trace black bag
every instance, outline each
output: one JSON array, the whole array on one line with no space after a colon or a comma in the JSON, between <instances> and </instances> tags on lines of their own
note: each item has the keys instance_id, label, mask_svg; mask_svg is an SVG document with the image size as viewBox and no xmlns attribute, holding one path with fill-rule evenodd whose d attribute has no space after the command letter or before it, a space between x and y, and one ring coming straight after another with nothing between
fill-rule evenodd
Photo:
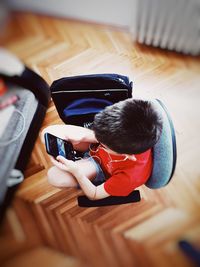
<instances>
[{"instance_id":1,"label":"black bag","mask_svg":"<svg viewBox=\"0 0 200 267\"><path fill-rule=\"evenodd\" d=\"M59 79L53 82L50 88L52 98L57 109L59 115L63 122L67 124L72 124L80 126L88 127L92 124L95 114L103 109L107 106L128 98L132 98L132 82L129 82L129 77L117 74L94 74L92 75L86 75L67 77Z\"/></svg>"}]
</instances>

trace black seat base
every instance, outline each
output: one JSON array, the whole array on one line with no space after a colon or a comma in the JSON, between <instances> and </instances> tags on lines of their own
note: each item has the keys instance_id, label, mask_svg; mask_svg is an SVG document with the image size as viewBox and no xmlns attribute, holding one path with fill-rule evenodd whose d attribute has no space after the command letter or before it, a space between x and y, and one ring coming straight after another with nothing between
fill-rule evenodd
<instances>
[{"instance_id":1,"label":"black seat base","mask_svg":"<svg viewBox=\"0 0 200 267\"><path fill-rule=\"evenodd\" d=\"M78 197L78 205L81 207L92 207L105 206L114 205L125 204L135 202L139 202L141 199L139 190L135 190L132 192L127 196L110 196L106 198L98 200L91 200L84 195Z\"/></svg>"}]
</instances>

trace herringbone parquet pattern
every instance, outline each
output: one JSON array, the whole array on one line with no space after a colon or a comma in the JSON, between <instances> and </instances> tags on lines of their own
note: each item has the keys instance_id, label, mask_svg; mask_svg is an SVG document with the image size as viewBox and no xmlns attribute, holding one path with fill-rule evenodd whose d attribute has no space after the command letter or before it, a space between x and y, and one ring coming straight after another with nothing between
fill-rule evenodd
<instances>
[{"instance_id":1,"label":"herringbone parquet pattern","mask_svg":"<svg viewBox=\"0 0 200 267\"><path fill-rule=\"evenodd\" d=\"M200 124L200 92L199 88L200 80L200 63L199 58L187 57L155 49L141 47L132 43L129 33L123 30L109 27L59 19L26 13L15 13L12 17L7 29L6 34L2 40L2 44L16 54L29 66L46 79L50 85L53 80L65 76L94 73L119 73L129 76L134 82L133 97L147 97L160 98L167 106L173 118L176 130L178 150L178 159L176 172L170 184L159 190L150 190L144 186L140 188L142 199L139 203L97 208L80 208L77 204L77 195L81 194L81 190L73 189L60 189L50 186L46 179L46 172L50 164L44 148L39 137L35 145L33 153L26 171L26 178L16 195L11 208L7 212L1 232L0 243L0 260L3 266L26 266L32 262L39 266L79 266L100 267L104 266L127 267L166 267L173 266L190 267L195 265L179 250L177 243L179 239L186 239L200 250L200 178L199 156L200 152L199 138ZM61 123L54 106L51 101L42 129L51 124Z\"/></svg>"}]
</instances>

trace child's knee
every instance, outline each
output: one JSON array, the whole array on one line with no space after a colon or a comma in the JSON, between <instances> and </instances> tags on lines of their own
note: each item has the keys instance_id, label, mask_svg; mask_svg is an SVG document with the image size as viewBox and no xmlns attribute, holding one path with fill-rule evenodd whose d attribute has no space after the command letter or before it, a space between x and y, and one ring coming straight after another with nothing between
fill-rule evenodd
<instances>
[{"instance_id":1,"label":"child's knee","mask_svg":"<svg viewBox=\"0 0 200 267\"><path fill-rule=\"evenodd\" d=\"M47 173L47 179L50 184L57 187L77 187L77 183L70 173L67 172L63 173L59 171L57 167L54 166L50 168Z\"/></svg>"},{"instance_id":2,"label":"child's knee","mask_svg":"<svg viewBox=\"0 0 200 267\"><path fill-rule=\"evenodd\" d=\"M52 167L48 170L47 175L47 179L50 184L55 185L56 181L56 175L57 177L56 172L56 167Z\"/></svg>"}]
</instances>

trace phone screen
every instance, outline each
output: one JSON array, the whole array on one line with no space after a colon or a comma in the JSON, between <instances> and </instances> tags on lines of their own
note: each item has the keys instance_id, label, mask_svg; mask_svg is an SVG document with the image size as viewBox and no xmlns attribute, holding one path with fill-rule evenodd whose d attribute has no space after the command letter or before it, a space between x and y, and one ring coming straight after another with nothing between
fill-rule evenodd
<instances>
[{"instance_id":1,"label":"phone screen","mask_svg":"<svg viewBox=\"0 0 200 267\"><path fill-rule=\"evenodd\" d=\"M75 160L75 155L74 150L72 144L68 141L62 139L51 134L47 133L45 133L45 142L47 153L51 155L56 158L59 154L60 155L70 160Z\"/></svg>"}]
</instances>

